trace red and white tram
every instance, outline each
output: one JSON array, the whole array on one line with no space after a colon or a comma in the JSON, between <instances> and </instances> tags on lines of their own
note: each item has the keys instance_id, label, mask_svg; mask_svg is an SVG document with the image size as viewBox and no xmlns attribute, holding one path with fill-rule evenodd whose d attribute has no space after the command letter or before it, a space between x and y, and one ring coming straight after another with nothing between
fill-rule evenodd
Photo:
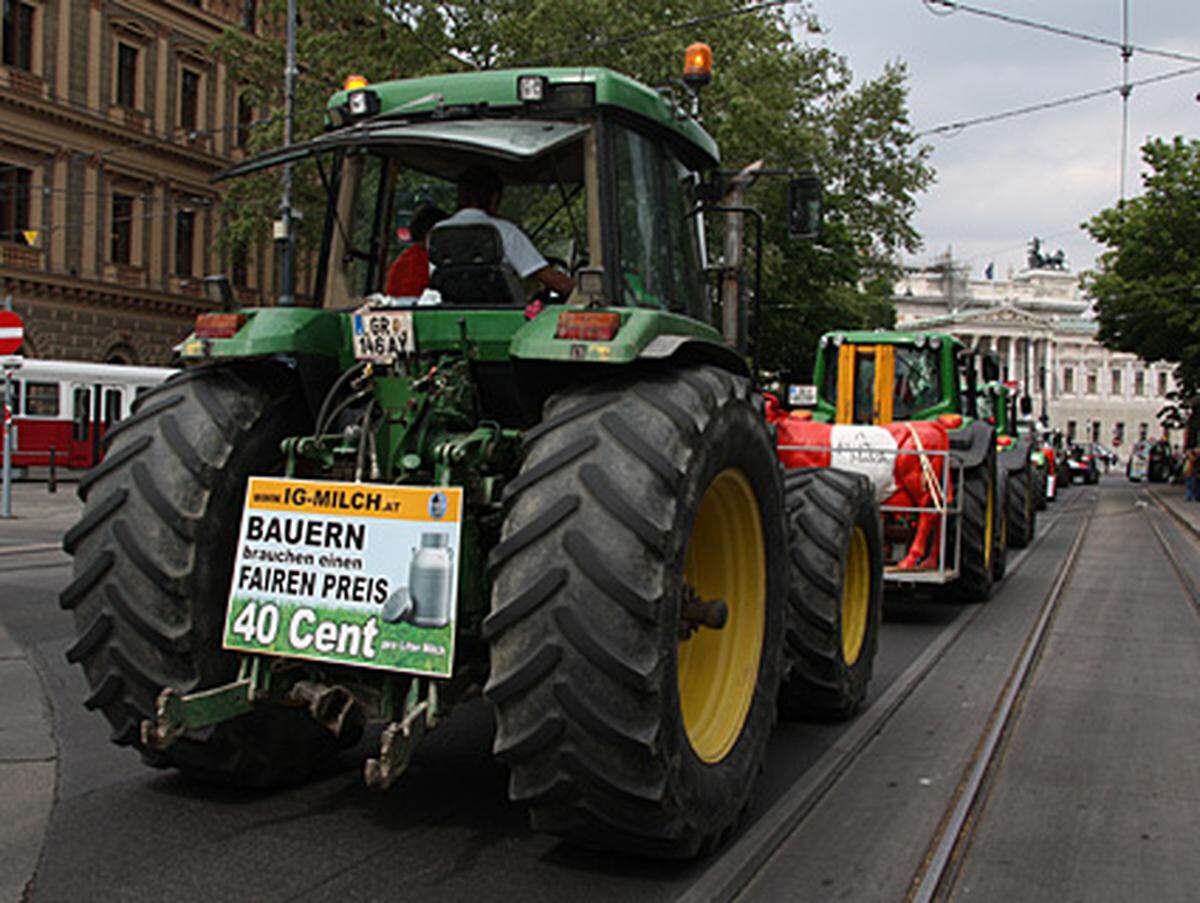
<instances>
[{"instance_id":1,"label":"red and white tram","mask_svg":"<svg viewBox=\"0 0 1200 903\"><path fill-rule=\"evenodd\" d=\"M174 373L175 369L79 362L25 359L20 368L12 372L13 466L19 468L48 466L53 448L56 466L70 468L90 468L102 458L101 440L108 427L131 413L135 400Z\"/></svg>"}]
</instances>

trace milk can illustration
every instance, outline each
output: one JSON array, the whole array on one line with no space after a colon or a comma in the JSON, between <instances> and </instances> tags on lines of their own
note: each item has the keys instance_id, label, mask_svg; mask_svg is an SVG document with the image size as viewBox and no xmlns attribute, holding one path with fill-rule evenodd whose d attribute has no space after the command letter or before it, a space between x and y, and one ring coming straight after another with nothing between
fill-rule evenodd
<instances>
[{"instance_id":1,"label":"milk can illustration","mask_svg":"<svg viewBox=\"0 0 1200 903\"><path fill-rule=\"evenodd\" d=\"M414 625L427 628L439 628L448 624L451 616L452 578L452 554L448 544L448 535L442 532L422 534L419 548L413 550L413 558L410 566L408 592L412 602L412 610L409 618Z\"/></svg>"}]
</instances>

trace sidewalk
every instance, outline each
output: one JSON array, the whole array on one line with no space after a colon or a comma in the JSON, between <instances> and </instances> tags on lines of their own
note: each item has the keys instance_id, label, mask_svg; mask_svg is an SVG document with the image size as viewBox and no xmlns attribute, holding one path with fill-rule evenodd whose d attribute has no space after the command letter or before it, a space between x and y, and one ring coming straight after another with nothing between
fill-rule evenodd
<instances>
[{"instance_id":1,"label":"sidewalk","mask_svg":"<svg viewBox=\"0 0 1200 903\"><path fill-rule=\"evenodd\" d=\"M0 743L0 861L0 901L23 900L24 890L34 875L54 800L57 762L57 750L52 733L50 717L39 680L25 653L4 629L0 627Z\"/></svg>"},{"instance_id":2,"label":"sidewalk","mask_svg":"<svg viewBox=\"0 0 1200 903\"><path fill-rule=\"evenodd\" d=\"M1168 509L1192 533L1194 537L1200 539L1200 502L1186 502L1185 497L1185 490L1182 485L1158 484L1144 484L1150 493L1163 503Z\"/></svg>"},{"instance_id":3,"label":"sidewalk","mask_svg":"<svg viewBox=\"0 0 1200 903\"><path fill-rule=\"evenodd\" d=\"M19 482L12 485L12 519L0 518L0 553L6 548L14 548L37 544L61 544L62 536L79 517L82 509L82 503L77 499L75 483L59 483L56 493L49 493L45 483Z\"/></svg>"}]
</instances>

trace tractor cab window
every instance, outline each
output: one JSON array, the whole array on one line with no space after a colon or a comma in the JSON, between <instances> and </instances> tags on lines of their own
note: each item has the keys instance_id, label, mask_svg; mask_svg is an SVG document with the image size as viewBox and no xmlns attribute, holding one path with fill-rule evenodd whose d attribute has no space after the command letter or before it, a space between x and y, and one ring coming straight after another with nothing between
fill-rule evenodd
<instances>
[{"instance_id":1,"label":"tractor cab window","mask_svg":"<svg viewBox=\"0 0 1200 903\"><path fill-rule=\"evenodd\" d=\"M938 353L936 349L897 346L895 350L895 361L893 409L893 417L897 420L911 419L916 413L938 404L942 399Z\"/></svg>"},{"instance_id":2,"label":"tractor cab window","mask_svg":"<svg viewBox=\"0 0 1200 903\"><path fill-rule=\"evenodd\" d=\"M854 385L853 423L868 424L876 420L875 401L876 369L876 358L873 347L869 351L856 353Z\"/></svg>"},{"instance_id":3,"label":"tractor cab window","mask_svg":"<svg viewBox=\"0 0 1200 903\"><path fill-rule=\"evenodd\" d=\"M621 290L624 304L665 308L703 317L704 286L696 217L687 215L694 205L694 175L659 143L633 130L619 126L614 129L613 151L616 173L616 206Z\"/></svg>"},{"instance_id":4,"label":"tractor cab window","mask_svg":"<svg viewBox=\"0 0 1200 903\"><path fill-rule=\"evenodd\" d=\"M589 264L592 242L589 233L588 192L585 188L583 127L567 123L509 123L478 120L440 125L450 135L460 134L461 146L447 138L440 144L404 143L405 130L397 129L396 143L348 150L336 165L338 182L327 218L324 287L324 305L338 307L378 292L425 304L450 303L434 291L413 292L413 280L393 278L397 261L412 248L423 252L431 214L434 224L458 211L458 178L471 166L483 166L497 174L503 186L500 204L494 215L517 226L549 263L570 274ZM544 151L516 162L511 158L520 150L535 146L549 134L565 133L568 137ZM530 297L543 287L536 279L526 279L520 291ZM431 266L425 254L417 253L422 266ZM407 287L401 296L393 289L398 283ZM413 266L411 257L404 264L405 270ZM494 145L498 154L488 154Z\"/></svg>"},{"instance_id":5,"label":"tractor cab window","mask_svg":"<svg viewBox=\"0 0 1200 903\"><path fill-rule=\"evenodd\" d=\"M992 390L987 390L979 393L977 400L977 407L979 418L991 423L995 424L996 407L995 398Z\"/></svg>"}]
</instances>

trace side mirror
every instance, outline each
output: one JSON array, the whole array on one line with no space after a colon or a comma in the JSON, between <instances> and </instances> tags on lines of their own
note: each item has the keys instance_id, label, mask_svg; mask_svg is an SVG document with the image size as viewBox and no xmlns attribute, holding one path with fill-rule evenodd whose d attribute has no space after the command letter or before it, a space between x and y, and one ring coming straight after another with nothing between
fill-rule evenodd
<instances>
[{"instance_id":1,"label":"side mirror","mask_svg":"<svg viewBox=\"0 0 1200 903\"><path fill-rule=\"evenodd\" d=\"M1019 408L1022 416L1031 416L1033 409L1032 399L1027 395L1022 395L1019 400Z\"/></svg>"},{"instance_id":2,"label":"side mirror","mask_svg":"<svg viewBox=\"0 0 1200 903\"><path fill-rule=\"evenodd\" d=\"M823 217L823 200L822 183L815 174L806 174L790 181L788 187L788 223L789 237L810 240L817 238L819 234Z\"/></svg>"},{"instance_id":3,"label":"side mirror","mask_svg":"<svg viewBox=\"0 0 1200 903\"><path fill-rule=\"evenodd\" d=\"M982 357L982 374L984 382L993 382L1000 380L1000 366L998 357L992 352L989 352Z\"/></svg>"}]
</instances>

